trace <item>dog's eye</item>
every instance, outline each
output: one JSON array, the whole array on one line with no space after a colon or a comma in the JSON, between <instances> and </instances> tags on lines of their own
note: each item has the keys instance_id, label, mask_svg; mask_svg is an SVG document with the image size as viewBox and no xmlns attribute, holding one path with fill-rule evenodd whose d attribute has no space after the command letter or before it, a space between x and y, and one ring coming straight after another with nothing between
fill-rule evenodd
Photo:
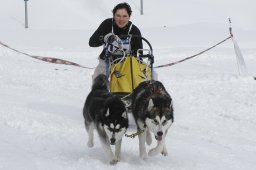
<instances>
[{"instance_id":1,"label":"dog's eye","mask_svg":"<svg viewBox=\"0 0 256 170\"><path fill-rule=\"evenodd\" d=\"M113 131L113 129L109 127L107 128L109 131Z\"/></svg>"},{"instance_id":2,"label":"dog's eye","mask_svg":"<svg viewBox=\"0 0 256 170\"><path fill-rule=\"evenodd\" d=\"M121 131L121 129L115 129L116 134L117 133Z\"/></svg>"},{"instance_id":3,"label":"dog's eye","mask_svg":"<svg viewBox=\"0 0 256 170\"><path fill-rule=\"evenodd\" d=\"M153 121L154 124L158 125L158 122L155 118Z\"/></svg>"},{"instance_id":4,"label":"dog's eye","mask_svg":"<svg viewBox=\"0 0 256 170\"><path fill-rule=\"evenodd\" d=\"M165 125L167 122L167 120L164 120L162 123L162 125Z\"/></svg>"}]
</instances>

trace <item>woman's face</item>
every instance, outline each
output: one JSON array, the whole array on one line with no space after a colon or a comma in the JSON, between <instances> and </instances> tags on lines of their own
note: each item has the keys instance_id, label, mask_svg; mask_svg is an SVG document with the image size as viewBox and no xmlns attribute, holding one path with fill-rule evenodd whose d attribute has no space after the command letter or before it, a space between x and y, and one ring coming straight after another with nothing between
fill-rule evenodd
<instances>
[{"instance_id":1,"label":"woman's face","mask_svg":"<svg viewBox=\"0 0 256 170\"><path fill-rule=\"evenodd\" d=\"M114 15L114 19L118 27L122 28L126 26L128 23L130 18L126 10L127 9L118 9Z\"/></svg>"}]
</instances>

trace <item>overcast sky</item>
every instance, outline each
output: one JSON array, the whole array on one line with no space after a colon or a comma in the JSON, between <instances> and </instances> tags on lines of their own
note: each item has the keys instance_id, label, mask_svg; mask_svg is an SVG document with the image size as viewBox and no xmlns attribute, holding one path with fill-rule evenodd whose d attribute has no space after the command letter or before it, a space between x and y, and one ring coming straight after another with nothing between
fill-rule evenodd
<instances>
[{"instance_id":1,"label":"overcast sky","mask_svg":"<svg viewBox=\"0 0 256 170\"><path fill-rule=\"evenodd\" d=\"M166 25L171 27L181 25L203 22L225 24L227 23L229 16L232 20L235 26L245 29L256 29L256 14L255 10L256 4L256 0L176 0L144 0L144 16L140 15L140 0L127 0L132 7L133 11L132 19L134 22L141 23L145 26L149 27L162 26ZM105 17L111 17L111 11L114 5L119 2L123 2L123 0L116 0L114 1L104 0L37 0L29 0L28 3L30 25L34 28L76 28L82 29L91 28L95 28ZM1 28L6 28L8 24L14 25L14 27L21 27L24 22L24 1L20 0L1 0L0 11ZM88 11L92 14L88 16ZM56 10L57 8L63 10Z\"/></svg>"}]
</instances>

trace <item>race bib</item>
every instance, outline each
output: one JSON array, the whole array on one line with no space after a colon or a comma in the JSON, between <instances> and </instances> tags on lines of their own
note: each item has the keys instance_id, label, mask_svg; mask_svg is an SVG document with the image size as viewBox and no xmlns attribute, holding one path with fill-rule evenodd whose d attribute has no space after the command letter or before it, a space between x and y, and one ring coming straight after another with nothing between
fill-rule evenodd
<instances>
[{"instance_id":1,"label":"race bib","mask_svg":"<svg viewBox=\"0 0 256 170\"><path fill-rule=\"evenodd\" d=\"M127 55L128 54L130 53L130 37L126 37L121 39L123 45L123 49Z\"/></svg>"}]
</instances>

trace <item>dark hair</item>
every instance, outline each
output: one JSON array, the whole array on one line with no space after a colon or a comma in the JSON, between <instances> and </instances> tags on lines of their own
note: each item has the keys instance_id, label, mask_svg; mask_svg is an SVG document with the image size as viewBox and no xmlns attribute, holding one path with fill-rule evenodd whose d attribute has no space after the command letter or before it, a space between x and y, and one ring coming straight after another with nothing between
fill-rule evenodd
<instances>
[{"instance_id":1,"label":"dark hair","mask_svg":"<svg viewBox=\"0 0 256 170\"><path fill-rule=\"evenodd\" d=\"M131 16L132 12L130 5L128 3L124 2L125 3L120 3L116 5L112 11L114 16L116 12L116 11L120 9L126 9L127 13L128 13L129 17Z\"/></svg>"}]
</instances>

